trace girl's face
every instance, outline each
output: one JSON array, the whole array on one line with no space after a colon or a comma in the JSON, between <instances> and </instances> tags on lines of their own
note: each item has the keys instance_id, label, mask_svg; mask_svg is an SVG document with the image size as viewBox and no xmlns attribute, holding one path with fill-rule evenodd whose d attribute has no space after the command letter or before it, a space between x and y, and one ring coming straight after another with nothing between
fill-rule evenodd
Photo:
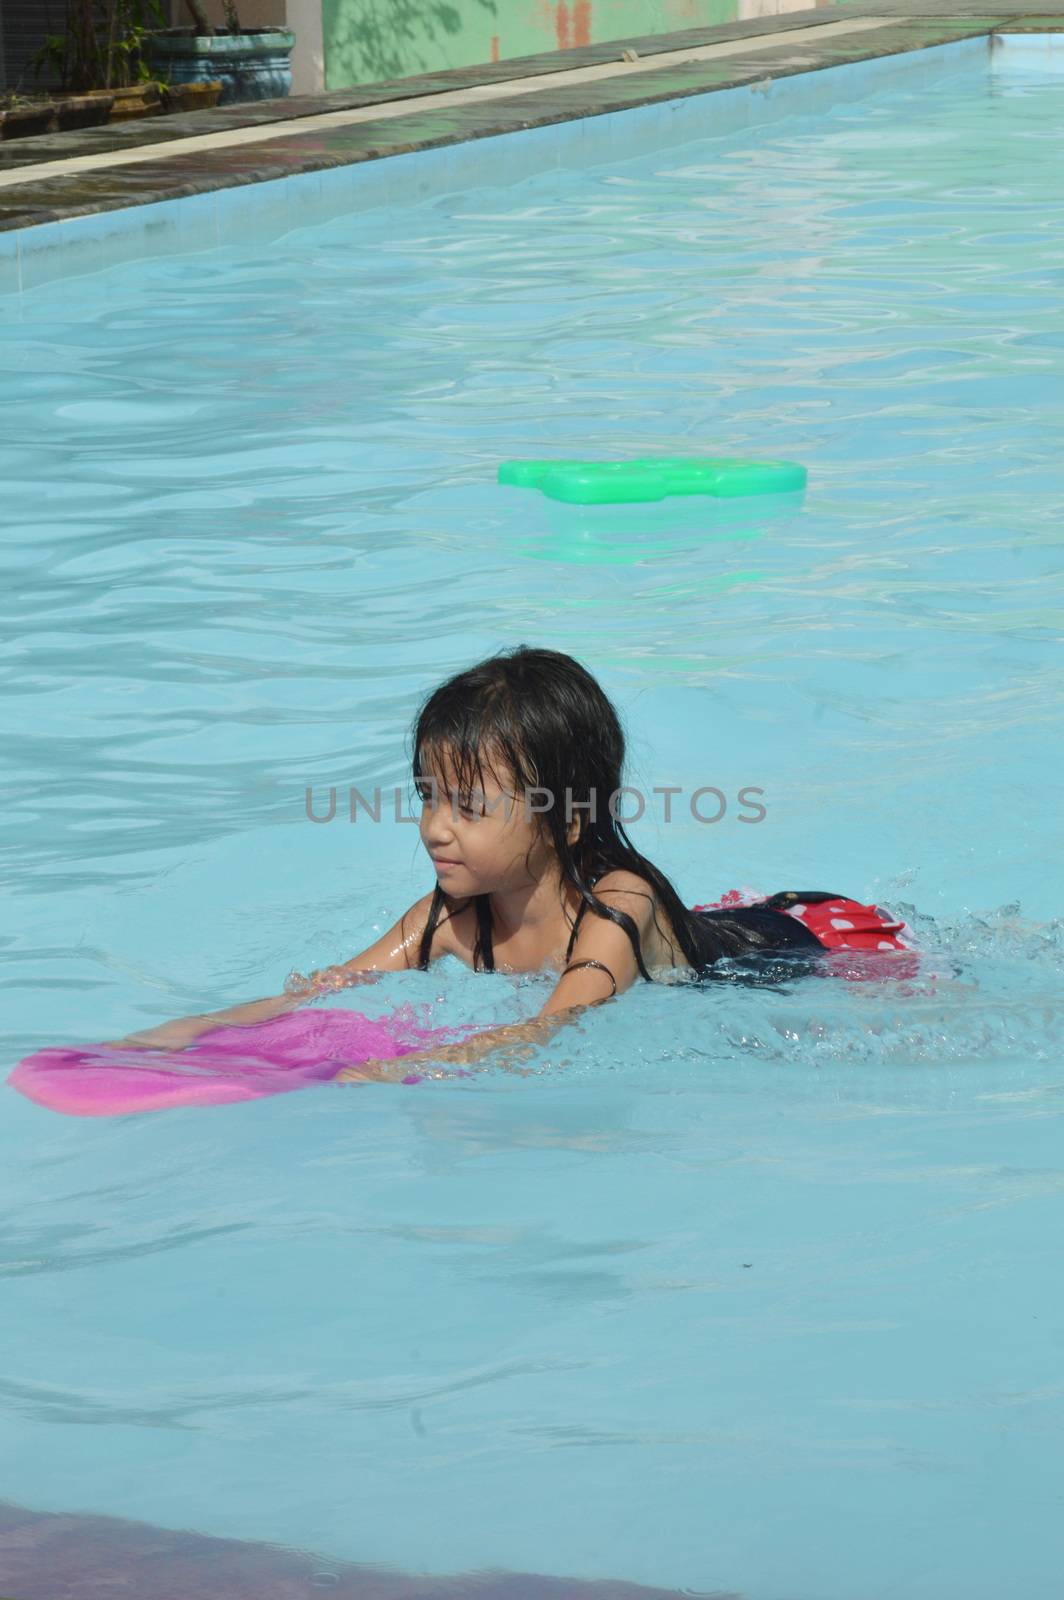
<instances>
[{"instance_id":1,"label":"girl's face","mask_svg":"<svg viewBox=\"0 0 1064 1600\"><path fill-rule=\"evenodd\" d=\"M555 852L539 831L535 814L527 810L524 797L509 769L500 760L490 764L482 757L483 789L465 793L459 788L450 758L444 753L435 777L428 773L421 774L417 787L422 800L419 835L434 865L440 886L448 894L461 899L475 894L500 893L525 888L538 882L548 870Z\"/></svg>"}]
</instances>

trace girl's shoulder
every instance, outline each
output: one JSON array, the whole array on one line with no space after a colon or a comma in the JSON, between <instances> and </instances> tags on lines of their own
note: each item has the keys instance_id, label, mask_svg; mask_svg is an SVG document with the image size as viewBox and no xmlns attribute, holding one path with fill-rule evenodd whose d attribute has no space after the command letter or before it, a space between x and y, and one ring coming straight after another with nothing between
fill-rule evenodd
<instances>
[{"instance_id":1,"label":"girl's shoulder","mask_svg":"<svg viewBox=\"0 0 1064 1600\"><path fill-rule=\"evenodd\" d=\"M628 915L636 924L645 961L648 967L669 967L686 963L670 920L653 886L647 878L629 869L611 868L594 882L593 893L607 905Z\"/></svg>"},{"instance_id":2,"label":"girl's shoulder","mask_svg":"<svg viewBox=\"0 0 1064 1600\"><path fill-rule=\"evenodd\" d=\"M593 887L594 894L607 902L640 900L647 906L649 915L656 901L655 891L648 879L633 871L621 868L611 868L595 880ZM634 916L635 912L626 904L621 909L630 910Z\"/></svg>"}]
</instances>

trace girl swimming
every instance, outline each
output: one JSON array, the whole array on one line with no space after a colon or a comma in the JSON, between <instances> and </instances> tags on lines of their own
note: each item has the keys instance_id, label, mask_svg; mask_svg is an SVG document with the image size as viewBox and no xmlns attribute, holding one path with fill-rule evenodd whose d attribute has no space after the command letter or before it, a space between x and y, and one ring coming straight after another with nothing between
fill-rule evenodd
<instances>
[{"instance_id":1,"label":"girl swimming","mask_svg":"<svg viewBox=\"0 0 1064 1600\"><path fill-rule=\"evenodd\" d=\"M386 972L426 967L448 954L476 970L522 972L548 970L558 975L553 991L536 1018L519 1024L487 1029L464 1041L425 1053L425 1064L470 1063L490 1053L500 1066L527 1058L564 1023L626 991L634 982L689 968L691 978L727 976L729 981L772 982L805 970L825 948L905 949L896 936L903 926L876 909L824 892L785 891L747 905L734 893L717 905L686 909L669 880L632 845L610 799L622 788L626 741L615 708L591 674L567 654L522 646L502 652L452 677L427 697L413 729L413 777L421 801L420 834L437 881L380 939L342 965L288 980L285 995L178 1023L121 1041L179 1048L210 1025L258 1022L300 1003L310 994L376 981ZM365 1062L341 1071L337 1081L369 1081L408 1076L419 1057L408 1055L394 1062Z\"/></svg>"}]
</instances>

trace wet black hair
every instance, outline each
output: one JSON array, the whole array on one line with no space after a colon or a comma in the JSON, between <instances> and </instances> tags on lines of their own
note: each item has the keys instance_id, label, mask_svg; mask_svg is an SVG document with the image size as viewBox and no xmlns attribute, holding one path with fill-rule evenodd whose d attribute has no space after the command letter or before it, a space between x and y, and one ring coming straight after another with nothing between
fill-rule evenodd
<instances>
[{"instance_id":1,"label":"wet black hair","mask_svg":"<svg viewBox=\"0 0 1064 1600\"><path fill-rule=\"evenodd\" d=\"M636 922L629 915L597 898L593 885L609 870L624 869L645 878L670 922L676 941L695 973L704 973L723 956L743 956L772 947L822 947L803 924L769 906L708 913L689 912L667 877L634 847L608 801L623 785L625 739L618 712L592 675L572 657L560 652L521 645L503 651L451 677L427 697L414 723L412 761L415 788L423 798L432 778L442 783L445 755L463 801L485 788L484 766L502 760L522 793L537 788L548 790L555 802L532 816L559 860L562 880L578 891L583 902L574 921L566 956L568 963L581 917L588 910L621 926L630 939L640 975L649 982ZM450 916L464 904L448 896L437 882L419 949L417 967L428 968L433 936L445 909ZM473 967L494 970L489 895L474 896L477 926ZM578 838L570 845L564 800L567 789L581 826ZM583 807L595 795L595 814Z\"/></svg>"}]
</instances>

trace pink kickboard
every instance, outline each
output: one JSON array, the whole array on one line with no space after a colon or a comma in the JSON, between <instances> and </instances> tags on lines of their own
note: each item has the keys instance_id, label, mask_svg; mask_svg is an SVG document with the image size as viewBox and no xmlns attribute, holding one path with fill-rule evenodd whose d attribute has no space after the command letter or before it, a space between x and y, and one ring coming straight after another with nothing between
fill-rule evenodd
<instances>
[{"instance_id":1,"label":"pink kickboard","mask_svg":"<svg viewBox=\"0 0 1064 1600\"><path fill-rule=\"evenodd\" d=\"M118 1115L179 1106L219 1105L260 1098L331 1081L343 1067L373 1058L393 1058L467 1037L476 1028L432 1029L415 1022L408 1006L386 1019L371 1019L357 1012L301 1010L250 1026L221 1026L202 1033L191 1046L176 1052L94 1045L44 1048L19 1061L7 1082L27 1098L50 1109L78 1116ZM420 1081L413 1072L404 1082Z\"/></svg>"}]
</instances>

